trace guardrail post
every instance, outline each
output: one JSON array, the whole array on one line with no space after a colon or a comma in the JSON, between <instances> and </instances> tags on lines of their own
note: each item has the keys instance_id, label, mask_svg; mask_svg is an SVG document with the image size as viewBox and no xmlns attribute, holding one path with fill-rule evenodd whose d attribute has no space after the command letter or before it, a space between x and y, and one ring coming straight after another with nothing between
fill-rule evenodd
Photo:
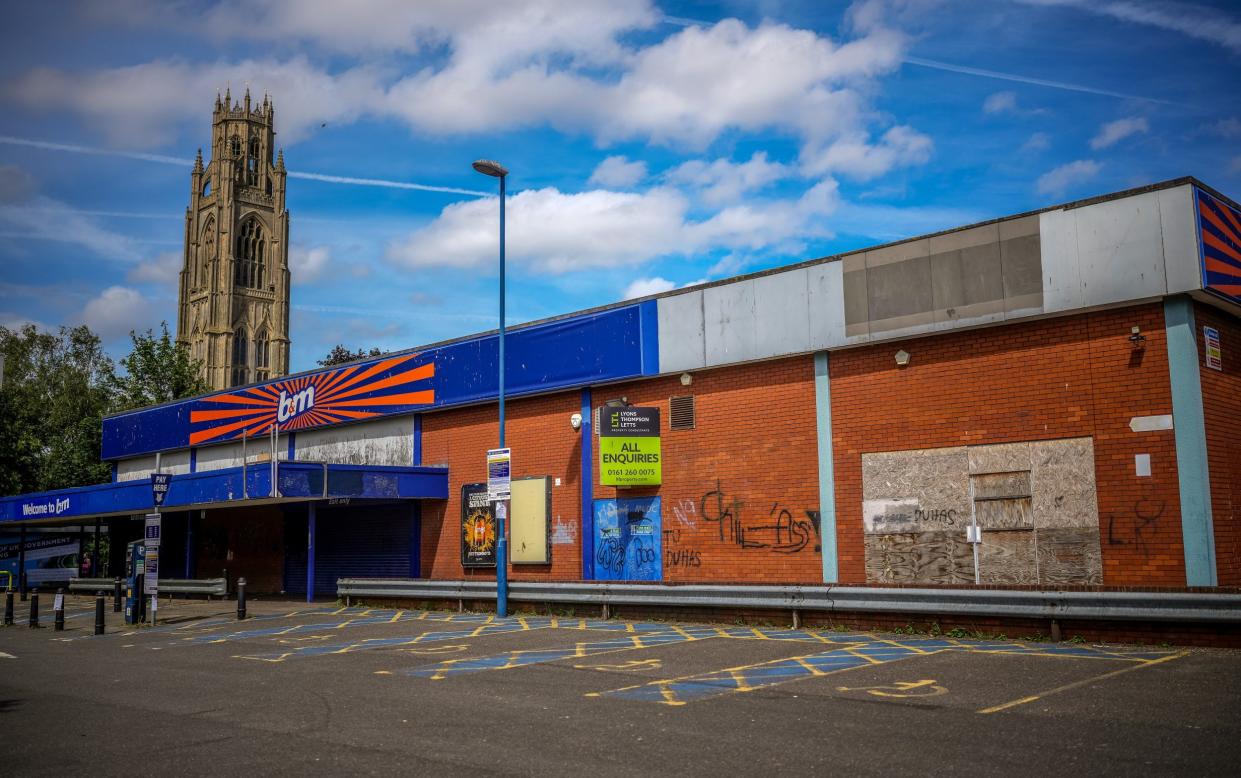
<instances>
[{"instance_id":1,"label":"guardrail post","mask_svg":"<svg viewBox=\"0 0 1241 778\"><path fill-rule=\"evenodd\" d=\"M237 619L242 620L246 619L246 579L242 577L237 580Z\"/></svg>"},{"instance_id":2,"label":"guardrail post","mask_svg":"<svg viewBox=\"0 0 1241 778\"><path fill-rule=\"evenodd\" d=\"M3 621L3 626L12 626L14 622L14 596L12 590L8 590L6 593L5 607Z\"/></svg>"},{"instance_id":3,"label":"guardrail post","mask_svg":"<svg viewBox=\"0 0 1241 778\"><path fill-rule=\"evenodd\" d=\"M103 591L98 591L95 604L95 618L94 635L103 635L105 631L105 596Z\"/></svg>"},{"instance_id":4,"label":"guardrail post","mask_svg":"<svg viewBox=\"0 0 1241 778\"><path fill-rule=\"evenodd\" d=\"M1054 642L1060 642L1062 639L1062 634L1059 622L1055 619L1052 619L1050 623L1050 630L1051 640Z\"/></svg>"},{"instance_id":5,"label":"guardrail post","mask_svg":"<svg viewBox=\"0 0 1241 778\"><path fill-rule=\"evenodd\" d=\"M31 594L30 601L29 621L28 626L31 628L37 628L39 625L38 598L39 596L37 591Z\"/></svg>"},{"instance_id":6,"label":"guardrail post","mask_svg":"<svg viewBox=\"0 0 1241 778\"><path fill-rule=\"evenodd\" d=\"M61 588L57 592L57 596L54 601L54 631L64 631L64 602L63 597L65 589Z\"/></svg>"},{"instance_id":7,"label":"guardrail post","mask_svg":"<svg viewBox=\"0 0 1241 778\"><path fill-rule=\"evenodd\" d=\"M122 578L116 578L114 582L114 587L113 594L114 598L113 609L114 614L122 612L123 588ZM101 591L99 595L103 595Z\"/></svg>"},{"instance_id":8,"label":"guardrail post","mask_svg":"<svg viewBox=\"0 0 1241 778\"><path fill-rule=\"evenodd\" d=\"M796 630L796 629L800 629L800 613L798 609L794 608L792 611L792 628Z\"/></svg>"}]
</instances>

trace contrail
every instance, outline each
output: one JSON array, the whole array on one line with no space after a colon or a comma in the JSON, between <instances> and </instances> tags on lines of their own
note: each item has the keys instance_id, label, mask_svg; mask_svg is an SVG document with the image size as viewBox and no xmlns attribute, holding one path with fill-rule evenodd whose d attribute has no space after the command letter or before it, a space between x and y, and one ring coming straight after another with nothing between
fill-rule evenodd
<instances>
[{"instance_id":1,"label":"contrail","mask_svg":"<svg viewBox=\"0 0 1241 778\"><path fill-rule=\"evenodd\" d=\"M193 164L194 160L166 155L108 149L72 144L58 143L12 136L0 135L0 143L56 151L118 157L185 167ZM309 172L289 171L288 176L292 178L342 184L468 195L478 197L492 197L494 193L460 188L430 185L381 179L348 177Z\"/></svg>"},{"instance_id":2,"label":"contrail","mask_svg":"<svg viewBox=\"0 0 1241 778\"><path fill-rule=\"evenodd\" d=\"M1136 100L1168 105L1183 105L1175 102L1145 96L1133 95L1064 82L1036 78L959 65L916 57L905 57L902 61L908 64L951 72L1047 87L1124 99Z\"/></svg>"}]
</instances>

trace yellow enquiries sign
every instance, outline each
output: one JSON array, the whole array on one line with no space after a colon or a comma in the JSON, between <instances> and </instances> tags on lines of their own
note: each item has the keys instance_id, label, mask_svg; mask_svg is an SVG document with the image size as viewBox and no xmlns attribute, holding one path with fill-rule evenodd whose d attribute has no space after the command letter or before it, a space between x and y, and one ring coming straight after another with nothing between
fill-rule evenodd
<instances>
[{"instance_id":1,"label":"yellow enquiries sign","mask_svg":"<svg viewBox=\"0 0 1241 778\"><path fill-rule=\"evenodd\" d=\"M653 407L603 407L600 413L600 484L620 487L659 485L662 481L662 472L660 430L660 410Z\"/></svg>"}]
</instances>

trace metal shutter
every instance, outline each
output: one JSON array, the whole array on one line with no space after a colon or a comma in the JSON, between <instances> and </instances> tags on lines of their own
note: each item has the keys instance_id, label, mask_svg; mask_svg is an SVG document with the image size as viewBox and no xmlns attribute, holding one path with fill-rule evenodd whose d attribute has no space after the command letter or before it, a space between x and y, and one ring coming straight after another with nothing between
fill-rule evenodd
<instances>
[{"instance_id":1,"label":"metal shutter","mask_svg":"<svg viewBox=\"0 0 1241 778\"><path fill-rule=\"evenodd\" d=\"M326 596L335 592L337 580L343 577L386 577L405 578L410 575L411 525L414 508L410 505L367 507L347 506L321 507L317 513L315 584L317 595ZM285 591L291 593L306 593L306 517L294 515L286 521L286 539Z\"/></svg>"}]
</instances>

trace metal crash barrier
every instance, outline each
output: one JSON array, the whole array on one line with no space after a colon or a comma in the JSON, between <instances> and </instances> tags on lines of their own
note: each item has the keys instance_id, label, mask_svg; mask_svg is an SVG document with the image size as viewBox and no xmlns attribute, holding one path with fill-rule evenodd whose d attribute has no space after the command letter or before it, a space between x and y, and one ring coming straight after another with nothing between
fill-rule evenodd
<instances>
[{"instance_id":1,"label":"metal crash barrier","mask_svg":"<svg viewBox=\"0 0 1241 778\"><path fill-rule=\"evenodd\" d=\"M511 582L509 598L516 601L556 604L627 605L666 607L704 607L814 611L1048 619L1164 622L1241 623L1241 594L1135 592L903 588L831 586L660 585L655 584ZM497 596L494 582L348 578L338 580L338 596L349 601L356 598L379 598L437 600L492 600Z\"/></svg>"},{"instance_id":2,"label":"metal crash barrier","mask_svg":"<svg viewBox=\"0 0 1241 778\"><path fill-rule=\"evenodd\" d=\"M227 595L227 578L215 578L213 579L159 579L159 594L192 594L223 597ZM69 591L80 592L95 592L103 590L110 591L114 589L115 579L70 578Z\"/></svg>"}]
</instances>

